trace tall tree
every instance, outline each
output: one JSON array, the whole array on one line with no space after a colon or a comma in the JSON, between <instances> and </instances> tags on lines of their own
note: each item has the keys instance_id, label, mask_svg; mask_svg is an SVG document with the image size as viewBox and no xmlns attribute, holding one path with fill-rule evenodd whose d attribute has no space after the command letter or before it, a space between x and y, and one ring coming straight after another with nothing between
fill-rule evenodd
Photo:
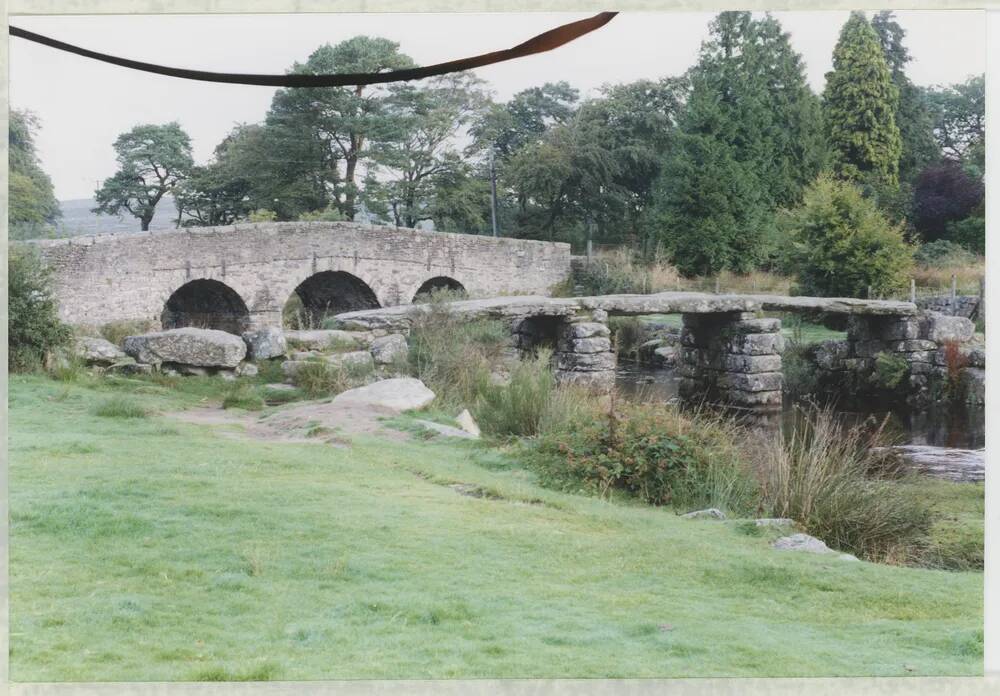
<instances>
[{"instance_id":1,"label":"tall tree","mask_svg":"<svg viewBox=\"0 0 1000 696\"><path fill-rule=\"evenodd\" d=\"M61 215L59 204L55 197L51 180L41 167L37 154L34 139L40 122L32 112L14 109L9 114L9 223L11 227L24 226L33 229L40 225L55 222Z\"/></svg>"},{"instance_id":2,"label":"tall tree","mask_svg":"<svg viewBox=\"0 0 1000 696\"><path fill-rule=\"evenodd\" d=\"M327 177L335 182L333 194L334 203L347 219L353 219L357 211L359 167L368 155L372 146L398 137L402 121L398 112L401 100L412 86L397 83L389 85L283 89L276 92L267 119L268 124L312 141L324 148L328 166L336 170L336 176ZM399 45L385 38L358 36L333 46L326 44L313 52L305 63L293 65L291 72L305 74L375 72L413 67L413 61L399 51Z\"/></svg>"},{"instance_id":3,"label":"tall tree","mask_svg":"<svg viewBox=\"0 0 1000 696\"><path fill-rule=\"evenodd\" d=\"M877 34L862 12L854 11L844 26L833 52L833 70L826 75L826 87L823 97L823 117L834 172L839 176L863 184L894 187L898 184L899 168L902 144L895 116L899 96Z\"/></svg>"},{"instance_id":4,"label":"tall tree","mask_svg":"<svg viewBox=\"0 0 1000 696\"><path fill-rule=\"evenodd\" d=\"M940 159L940 149L934 138L932 115L921 89L912 83L906 75L905 68L911 57L903 43L906 33L896 20L893 11L885 10L877 13L872 19L871 23L877 34L898 95L897 107L894 116L900 132L901 150L899 165L899 180L910 184L925 167Z\"/></svg>"},{"instance_id":5,"label":"tall tree","mask_svg":"<svg viewBox=\"0 0 1000 696\"><path fill-rule=\"evenodd\" d=\"M120 135L113 144L119 169L113 176L105 180L95 194L97 205L92 212L118 215L124 210L139 219L142 231L147 231L155 213L156 206L162 198L188 176L193 166L190 138L176 121L162 125L139 125Z\"/></svg>"},{"instance_id":6,"label":"tall tree","mask_svg":"<svg viewBox=\"0 0 1000 696\"><path fill-rule=\"evenodd\" d=\"M686 273L714 273L725 268L747 270L764 257L763 241L775 207L796 204L809 181L818 173L823 159L823 143L818 123L819 105L807 84L801 59L791 48L788 36L772 16L754 19L750 12L723 12L710 24L710 37L702 46L699 60L689 73L690 94L680 122L681 138L668 154L653 213L666 247L673 250L675 262Z\"/></svg>"},{"instance_id":7,"label":"tall tree","mask_svg":"<svg viewBox=\"0 0 1000 696\"><path fill-rule=\"evenodd\" d=\"M485 105L486 97L482 90L482 81L467 72L440 77L397 96L397 113L400 123L396 136L375 144L371 150L373 166L365 188L363 199L367 208L391 219L397 226L414 227L421 221L434 220L436 225L441 214L435 205L440 187L458 183L469 172L456 149L456 138Z\"/></svg>"},{"instance_id":8,"label":"tall tree","mask_svg":"<svg viewBox=\"0 0 1000 696\"><path fill-rule=\"evenodd\" d=\"M490 105L469 129L473 140L471 151L482 152L492 148L500 159L506 160L523 147L531 143L537 143L547 129L555 125L567 123L575 112L580 93L563 80L524 90L516 94L506 103Z\"/></svg>"},{"instance_id":9,"label":"tall tree","mask_svg":"<svg viewBox=\"0 0 1000 696\"><path fill-rule=\"evenodd\" d=\"M979 75L969 79L964 83L927 90L927 95L934 117L934 133L946 157L953 160L981 165L985 155L985 76Z\"/></svg>"}]
</instances>

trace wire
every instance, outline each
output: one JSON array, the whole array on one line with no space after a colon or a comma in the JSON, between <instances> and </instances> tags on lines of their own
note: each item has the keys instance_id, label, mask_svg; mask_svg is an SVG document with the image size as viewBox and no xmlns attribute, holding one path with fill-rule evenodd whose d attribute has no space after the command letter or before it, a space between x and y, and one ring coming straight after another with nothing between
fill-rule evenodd
<instances>
[{"instance_id":1,"label":"wire","mask_svg":"<svg viewBox=\"0 0 1000 696\"><path fill-rule=\"evenodd\" d=\"M64 51L123 67L179 78L222 83L299 88L355 86L414 80L468 70L544 52L557 48L600 28L609 22L618 12L602 12L592 17L556 27L511 48L447 62L421 67L374 73L310 74L292 74L280 75L225 73L178 68L137 61L101 53L73 45L13 26L8 26L10 35Z\"/></svg>"}]
</instances>

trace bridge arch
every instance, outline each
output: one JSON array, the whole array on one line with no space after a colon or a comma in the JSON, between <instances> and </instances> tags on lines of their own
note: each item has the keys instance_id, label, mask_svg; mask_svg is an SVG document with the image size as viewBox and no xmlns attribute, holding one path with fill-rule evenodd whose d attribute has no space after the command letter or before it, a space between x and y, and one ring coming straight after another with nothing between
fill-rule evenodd
<instances>
[{"instance_id":1,"label":"bridge arch","mask_svg":"<svg viewBox=\"0 0 1000 696\"><path fill-rule=\"evenodd\" d=\"M203 278L190 281L177 288L165 302L161 315L161 324L164 329L180 328L189 326L222 330L234 334L240 334L250 327L250 315L246 304L241 296L233 288L218 280Z\"/></svg>"},{"instance_id":2,"label":"bridge arch","mask_svg":"<svg viewBox=\"0 0 1000 696\"><path fill-rule=\"evenodd\" d=\"M301 328L312 328L319 327L325 317L344 312L368 309L376 309L381 306L375 292L363 279L345 271L322 271L309 276L294 289L285 305L283 310L285 322Z\"/></svg>"},{"instance_id":3,"label":"bridge arch","mask_svg":"<svg viewBox=\"0 0 1000 696\"><path fill-rule=\"evenodd\" d=\"M448 290L465 295L466 291L465 287L458 281L453 278L446 276L435 276L423 282L414 294L412 301L415 304L435 290Z\"/></svg>"}]
</instances>

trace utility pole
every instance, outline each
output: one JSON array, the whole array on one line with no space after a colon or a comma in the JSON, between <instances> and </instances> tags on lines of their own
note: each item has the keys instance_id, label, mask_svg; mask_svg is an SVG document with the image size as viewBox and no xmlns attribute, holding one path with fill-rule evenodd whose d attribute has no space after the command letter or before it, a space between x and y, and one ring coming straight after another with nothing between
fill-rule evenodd
<instances>
[{"instance_id":1,"label":"utility pole","mask_svg":"<svg viewBox=\"0 0 1000 696\"><path fill-rule=\"evenodd\" d=\"M494 237L498 237L497 207L496 178L494 162L494 147L491 145L489 156L489 162L491 186L491 207L492 233Z\"/></svg>"}]
</instances>

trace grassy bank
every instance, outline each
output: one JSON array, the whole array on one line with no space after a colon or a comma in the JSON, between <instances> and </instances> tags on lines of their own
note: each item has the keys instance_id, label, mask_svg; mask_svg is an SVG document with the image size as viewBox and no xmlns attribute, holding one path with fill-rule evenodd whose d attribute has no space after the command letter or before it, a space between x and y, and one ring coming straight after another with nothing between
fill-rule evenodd
<instances>
[{"instance_id":1,"label":"grassy bank","mask_svg":"<svg viewBox=\"0 0 1000 696\"><path fill-rule=\"evenodd\" d=\"M140 381L63 383L15 374L10 381L10 487L11 677L16 681L508 677L786 676L980 674L982 658L982 574L887 566L771 550L772 531L752 536L740 522L702 522L680 519L671 510L565 494L541 487L508 451L431 439L399 443L359 438L352 447L253 441L167 418L163 412L213 402L196 377L184 391ZM106 406L125 391L136 409Z\"/></svg>"}]
</instances>

